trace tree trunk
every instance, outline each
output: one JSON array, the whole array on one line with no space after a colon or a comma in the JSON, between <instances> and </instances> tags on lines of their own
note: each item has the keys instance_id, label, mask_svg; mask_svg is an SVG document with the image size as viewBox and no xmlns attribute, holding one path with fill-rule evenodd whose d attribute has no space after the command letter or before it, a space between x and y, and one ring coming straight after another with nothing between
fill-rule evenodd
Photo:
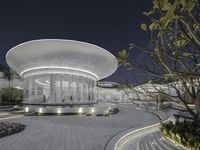
<instances>
[{"instance_id":1,"label":"tree trunk","mask_svg":"<svg viewBox=\"0 0 200 150\"><path fill-rule=\"evenodd\" d=\"M11 102L11 80L9 79L8 78L9 82L9 102Z\"/></svg>"},{"instance_id":2,"label":"tree trunk","mask_svg":"<svg viewBox=\"0 0 200 150\"><path fill-rule=\"evenodd\" d=\"M11 78L11 94L10 92L11 96L10 94L11 98L11 101L13 101L13 78Z\"/></svg>"}]
</instances>

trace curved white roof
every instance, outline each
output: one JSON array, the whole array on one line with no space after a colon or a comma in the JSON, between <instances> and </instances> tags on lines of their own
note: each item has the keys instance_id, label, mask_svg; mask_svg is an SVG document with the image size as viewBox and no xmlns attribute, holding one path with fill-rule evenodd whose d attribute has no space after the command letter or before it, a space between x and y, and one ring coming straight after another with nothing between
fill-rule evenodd
<instances>
[{"instance_id":1,"label":"curved white roof","mask_svg":"<svg viewBox=\"0 0 200 150\"><path fill-rule=\"evenodd\" d=\"M19 74L23 76L25 73L36 70L42 70L47 72L53 69L57 70L62 69L62 73L67 72L68 74L71 70L73 75L74 72L84 72L90 74L94 76L99 80L109 76L116 71L118 64L116 58L109 52L102 48L95 45L83 42L71 40L57 39L43 39L39 40L34 40L23 43L16 46L9 50L6 55L6 60L9 66L15 70Z\"/></svg>"}]
</instances>

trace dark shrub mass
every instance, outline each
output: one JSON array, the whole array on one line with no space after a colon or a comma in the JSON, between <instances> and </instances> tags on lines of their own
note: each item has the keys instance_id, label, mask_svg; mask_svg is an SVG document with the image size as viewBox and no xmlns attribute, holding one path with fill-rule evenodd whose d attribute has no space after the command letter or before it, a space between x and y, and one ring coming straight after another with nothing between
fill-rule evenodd
<instances>
[{"instance_id":1,"label":"dark shrub mass","mask_svg":"<svg viewBox=\"0 0 200 150\"><path fill-rule=\"evenodd\" d=\"M0 122L0 138L5 136L12 135L13 134L24 130L26 126L22 124L18 123L12 123L4 122Z\"/></svg>"},{"instance_id":2,"label":"dark shrub mass","mask_svg":"<svg viewBox=\"0 0 200 150\"><path fill-rule=\"evenodd\" d=\"M119 111L119 109L118 108L114 108L110 110L109 111L109 115L113 115L118 113Z\"/></svg>"},{"instance_id":3,"label":"dark shrub mass","mask_svg":"<svg viewBox=\"0 0 200 150\"><path fill-rule=\"evenodd\" d=\"M179 121L177 121L174 125L174 123L170 121L170 122L164 124L163 122L160 127L161 131L165 137L166 137L172 140L174 143L179 144L188 149L191 149L200 150L200 127L193 121L185 120L181 122Z\"/></svg>"},{"instance_id":4,"label":"dark shrub mass","mask_svg":"<svg viewBox=\"0 0 200 150\"><path fill-rule=\"evenodd\" d=\"M0 91L0 96L2 105L3 104L21 104L23 99L23 91L20 89L15 88L11 87L12 88L2 88Z\"/></svg>"}]
</instances>

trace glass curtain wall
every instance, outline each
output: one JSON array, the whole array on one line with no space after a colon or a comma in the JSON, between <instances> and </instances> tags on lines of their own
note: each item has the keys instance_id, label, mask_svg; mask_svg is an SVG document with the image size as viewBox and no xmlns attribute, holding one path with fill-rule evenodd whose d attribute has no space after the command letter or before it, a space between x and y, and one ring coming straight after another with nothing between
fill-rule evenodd
<instances>
[{"instance_id":1,"label":"glass curtain wall","mask_svg":"<svg viewBox=\"0 0 200 150\"><path fill-rule=\"evenodd\" d=\"M76 75L64 74L43 74L41 75L37 75L28 77L24 79L24 98L26 102L45 103L80 103L91 102L95 102L96 85L96 81L86 77Z\"/></svg>"}]
</instances>

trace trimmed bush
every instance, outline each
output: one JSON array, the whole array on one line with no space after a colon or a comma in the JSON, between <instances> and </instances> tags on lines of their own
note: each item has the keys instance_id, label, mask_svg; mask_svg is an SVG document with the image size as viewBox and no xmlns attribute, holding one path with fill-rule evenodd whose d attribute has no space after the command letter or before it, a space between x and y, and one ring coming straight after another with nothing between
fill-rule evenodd
<instances>
[{"instance_id":1,"label":"trimmed bush","mask_svg":"<svg viewBox=\"0 0 200 150\"><path fill-rule=\"evenodd\" d=\"M0 90L1 100L3 104L20 104L22 102L23 98L23 91L19 89L15 88L3 88Z\"/></svg>"},{"instance_id":2,"label":"trimmed bush","mask_svg":"<svg viewBox=\"0 0 200 150\"><path fill-rule=\"evenodd\" d=\"M163 134L163 135L167 137L173 141L177 144L179 144L187 148L187 149L191 149L200 150L200 127L193 121L185 120L181 122L177 121L174 125L173 122L170 121L170 122L163 124L165 123L161 123L160 129Z\"/></svg>"},{"instance_id":3,"label":"trimmed bush","mask_svg":"<svg viewBox=\"0 0 200 150\"><path fill-rule=\"evenodd\" d=\"M118 113L119 111L119 109L117 108L112 108L114 109L110 109L108 113L109 115L113 115Z\"/></svg>"},{"instance_id":4,"label":"trimmed bush","mask_svg":"<svg viewBox=\"0 0 200 150\"><path fill-rule=\"evenodd\" d=\"M26 126L22 124L18 123L12 123L4 122L0 122L0 138L5 136L12 135L13 134L24 130Z\"/></svg>"}]
</instances>

